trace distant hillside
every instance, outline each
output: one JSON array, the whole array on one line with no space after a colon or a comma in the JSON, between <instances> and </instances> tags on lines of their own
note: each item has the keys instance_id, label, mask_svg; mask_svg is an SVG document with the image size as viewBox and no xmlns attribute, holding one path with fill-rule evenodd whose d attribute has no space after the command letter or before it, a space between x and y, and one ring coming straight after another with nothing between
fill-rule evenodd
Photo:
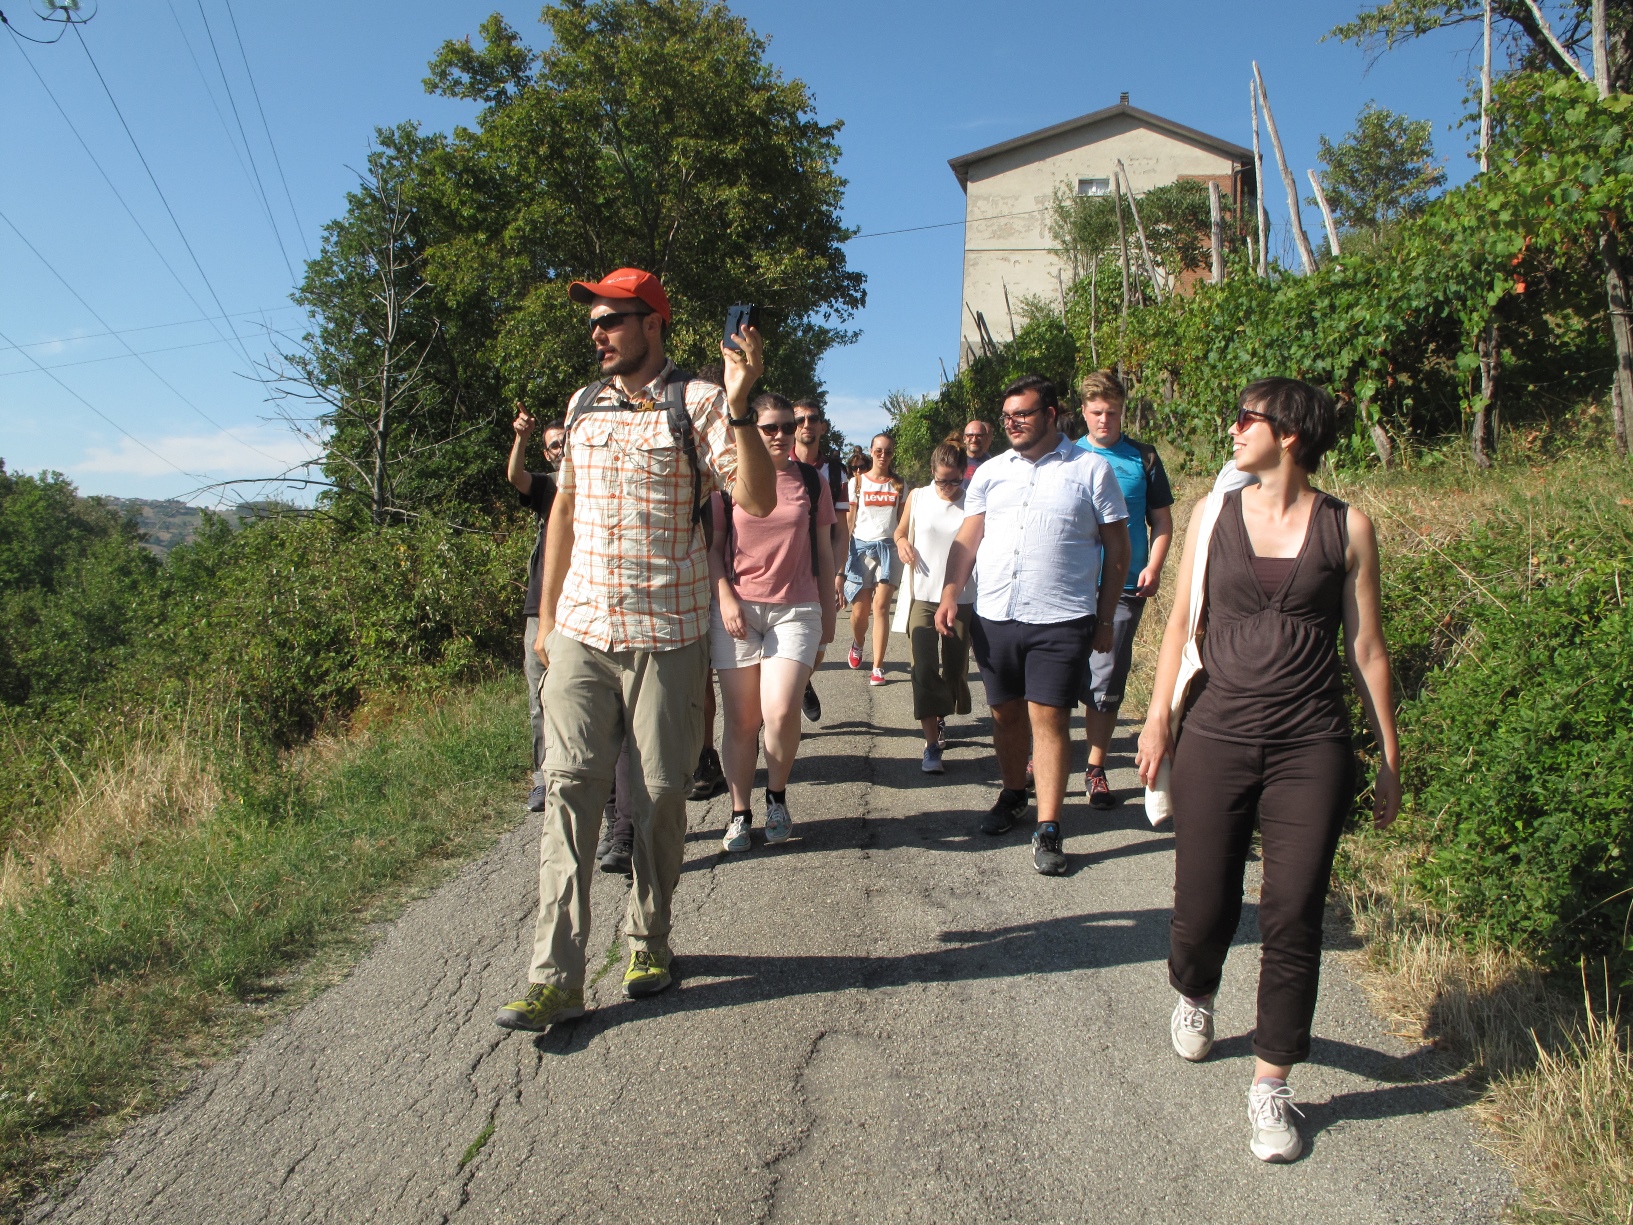
<instances>
[{"instance_id":1,"label":"distant hillside","mask_svg":"<svg viewBox=\"0 0 1633 1225\"><path fill-rule=\"evenodd\" d=\"M202 520L202 510L179 501L130 498L104 497L105 502L121 510L135 515L146 538L145 546L162 557L178 545L190 542L196 535ZM277 503L257 502L223 509L220 513L236 527L246 519L252 519L277 507Z\"/></svg>"}]
</instances>

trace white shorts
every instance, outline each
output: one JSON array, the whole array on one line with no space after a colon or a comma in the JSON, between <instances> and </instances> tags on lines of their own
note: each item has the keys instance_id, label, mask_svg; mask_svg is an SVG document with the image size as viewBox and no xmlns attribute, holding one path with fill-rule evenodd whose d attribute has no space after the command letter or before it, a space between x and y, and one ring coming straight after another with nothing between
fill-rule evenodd
<instances>
[{"instance_id":1,"label":"white shorts","mask_svg":"<svg viewBox=\"0 0 1633 1225\"><path fill-rule=\"evenodd\" d=\"M813 665L820 646L822 615L819 603L782 604L754 601L740 601L747 633L744 639L733 638L725 629L718 602L711 603L709 636L713 666L717 671L757 665L764 659L779 658L793 660L808 667Z\"/></svg>"}]
</instances>

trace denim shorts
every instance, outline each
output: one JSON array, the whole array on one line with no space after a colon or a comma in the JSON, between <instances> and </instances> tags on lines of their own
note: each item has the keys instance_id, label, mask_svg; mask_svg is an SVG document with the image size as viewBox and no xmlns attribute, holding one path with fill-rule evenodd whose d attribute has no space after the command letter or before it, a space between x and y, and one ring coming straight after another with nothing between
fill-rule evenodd
<instances>
[{"instance_id":1,"label":"denim shorts","mask_svg":"<svg viewBox=\"0 0 1633 1225\"><path fill-rule=\"evenodd\" d=\"M894 540L889 538L878 541L852 540L845 571L844 596L846 603L852 603L860 591L881 584L896 586L900 583L900 561Z\"/></svg>"}]
</instances>

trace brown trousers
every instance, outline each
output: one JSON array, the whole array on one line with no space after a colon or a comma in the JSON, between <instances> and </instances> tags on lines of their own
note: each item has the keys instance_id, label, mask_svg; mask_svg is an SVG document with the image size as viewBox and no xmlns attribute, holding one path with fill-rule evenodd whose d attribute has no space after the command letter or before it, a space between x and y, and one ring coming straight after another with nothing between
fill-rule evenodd
<instances>
[{"instance_id":1,"label":"brown trousers","mask_svg":"<svg viewBox=\"0 0 1633 1225\"><path fill-rule=\"evenodd\" d=\"M628 732L634 880L624 927L632 950L668 948L671 900L681 872L686 828L685 797L702 742L708 645L704 639L672 650L604 652L553 631L546 643L550 661L542 692L546 728L545 773L547 792L540 856L540 904L529 981L573 988L584 986L594 852L621 748Z\"/></svg>"}]
</instances>

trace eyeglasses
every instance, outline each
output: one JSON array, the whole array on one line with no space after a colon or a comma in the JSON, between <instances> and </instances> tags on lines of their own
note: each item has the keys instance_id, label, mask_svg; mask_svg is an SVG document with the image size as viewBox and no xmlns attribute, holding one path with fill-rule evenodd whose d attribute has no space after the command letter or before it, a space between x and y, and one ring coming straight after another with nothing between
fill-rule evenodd
<instances>
[{"instance_id":1,"label":"eyeglasses","mask_svg":"<svg viewBox=\"0 0 1633 1225\"><path fill-rule=\"evenodd\" d=\"M564 439L559 438L552 441L548 441L543 444L543 450L547 452L554 451L561 451L564 447Z\"/></svg>"},{"instance_id":2,"label":"eyeglasses","mask_svg":"<svg viewBox=\"0 0 1633 1225\"><path fill-rule=\"evenodd\" d=\"M1011 428L1023 425L1036 415L1044 410L1042 406L1011 412L1001 413L1001 421L1005 428Z\"/></svg>"},{"instance_id":3,"label":"eyeglasses","mask_svg":"<svg viewBox=\"0 0 1633 1225\"><path fill-rule=\"evenodd\" d=\"M795 426L814 426L825 422L825 417L818 415L808 415L804 416L795 416L794 421Z\"/></svg>"},{"instance_id":4,"label":"eyeglasses","mask_svg":"<svg viewBox=\"0 0 1633 1225\"><path fill-rule=\"evenodd\" d=\"M963 436L965 440L979 440L987 437L986 431L974 431L970 432L966 432Z\"/></svg>"},{"instance_id":5,"label":"eyeglasses","mask_svg":"<svg viewBox=\"0 0 1633 1225\"><path fill-rule=\"evenodd\" d=\"M760 423L757 428L768 438L775 438L779 433L785 436L792 436L797 428L795 422L774 423Z\"/></svg>"},{"instance_id":6,"label":"eyeglasses","mask_svg":"<svg viewBox=\"0 0 1633 1225\"><path fill-rule=\"evenodd\" d=\"M935 478L933 482L937 487L948 488L957 487L963 485L963 478L959 477L952 477L950 478Z\"/></svg>"},{"instance_id":7,"label":"eyeglasses","mask_svg":"<svg viewBox=\"0 0 1633 1225\"><path fill-rule=\"evenodd\" d=\"M592 334L598 328L609 332L617 328L626 320L632 318L642 318L654 312L648 311L624 311L622 312L608 312L598 316L592 316L589 321L589 327Z\"/></svg>"},{"instance_id":8,"label":"eyeglasses","mask_svg":"<svg viewBox=\"0 0 1633 1225\"><path fill-rule=\"evenodd\" d=\"M1235 420L1235 427L1239 433L1248 428L1254 420L1264 421L1274 431L1276 426L1266 414L1244 407L1240 407Z\"/></svg>"}]
</instances>

